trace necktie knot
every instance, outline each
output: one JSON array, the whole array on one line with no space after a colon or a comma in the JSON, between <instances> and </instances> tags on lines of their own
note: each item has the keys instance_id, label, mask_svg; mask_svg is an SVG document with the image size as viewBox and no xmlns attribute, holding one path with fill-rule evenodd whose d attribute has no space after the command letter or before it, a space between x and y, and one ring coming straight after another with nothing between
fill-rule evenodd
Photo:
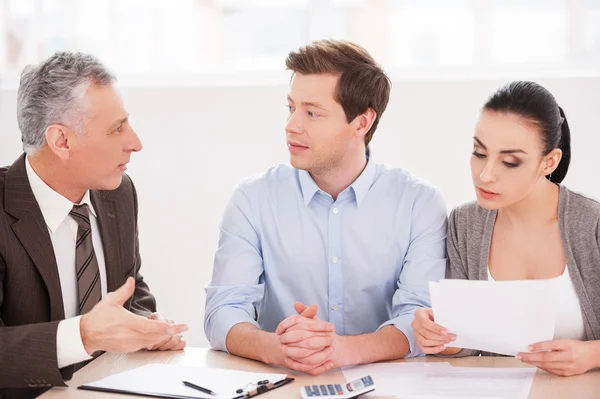
<instances>
[{"instance_id":1,"label":"necktie knot","mask_svg":"<svg viewBox=\"0 0 600 399\"><path fill-rule=\"evenodd\" d=\"M74 205L72 209L69 213L78 224L81 227L85 229L90 229L89 209L86 203L81 205Z\"/></svg>"}]
</instances>

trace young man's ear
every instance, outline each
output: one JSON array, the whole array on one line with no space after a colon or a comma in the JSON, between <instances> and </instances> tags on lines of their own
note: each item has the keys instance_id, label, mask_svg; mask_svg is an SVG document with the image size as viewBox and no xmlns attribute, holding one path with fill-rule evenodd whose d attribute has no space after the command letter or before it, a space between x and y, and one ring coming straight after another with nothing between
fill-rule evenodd
<instances>
[{"instance_id":1,"label":"young man's ear","mask_svg":"<svg viewBox=\"0 0 600 399\"><path fill-rule=\"evenodd\" d=\"M63 160L68 159L70 154L69 137L69 132L66 127L62 125L55 124L48 126L45 132L45 136L47 145L50 150L58 157Z\"/></svg>"},{"instance_id":2,"label":"young man's ear","mask_svg":"<svg viewBox=\"0 0 600 399\"><path fill-rule=\"evenodd\" d=\"M372 126L376 118L376 112L372 108L368 108L366 112L357 116L355 120L356 124L356 135L363 137L368 133Z\"/></svg>"}]
</instances>

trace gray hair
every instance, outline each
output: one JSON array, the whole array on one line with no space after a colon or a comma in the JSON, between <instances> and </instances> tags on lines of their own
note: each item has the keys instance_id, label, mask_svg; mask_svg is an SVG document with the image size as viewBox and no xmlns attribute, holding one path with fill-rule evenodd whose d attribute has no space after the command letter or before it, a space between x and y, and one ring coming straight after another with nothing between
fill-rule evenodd
<instances>
[{"instance_id":1,"label":"gray hair","mask_svg":"<svg viewBox=\"0 0 600 399\"><path fill-rule=\"evenodd\" d=\"M22 71L18 93L17 118L19 128L21 132L24 152L30 154L40 149L46 144L45 133L47 127L53 124L61 124L75 130L79 134L83 134L87 120L86 113L85 94L92 83L99 85L110 85L116 81L115 76L96 58L87 54L67 52L58 52L38 65L34 66L28 66Z\"/></svg>"}]
</instances>

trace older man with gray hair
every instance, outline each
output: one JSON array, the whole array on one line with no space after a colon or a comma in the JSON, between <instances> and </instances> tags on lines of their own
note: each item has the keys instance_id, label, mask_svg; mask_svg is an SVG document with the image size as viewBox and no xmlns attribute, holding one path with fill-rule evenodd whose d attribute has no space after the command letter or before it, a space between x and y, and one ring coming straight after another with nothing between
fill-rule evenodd
<instances>
[{"instance_id":1,"label":"older man with gray hair","mask_svg":"<svg viewBox=\"0 0 600 399\"><path fill-rule=\"evenodd\" d=\"M115 78L99 61L90 55L62 52L54 55L37 66L28 67L23 71L18 92L18 121L25 153L10 167L0 168L0 399L30 397L52 386L63 386L76 370L101 351L130 352L142 349L175 350L185 347L185 340L179 335L188 328L165 319L156 313L156 303L140 273L141 262L138 245L137 220L138 204L134 184L124 173L132 153L142 150L141 142L129 123L127 113L115 84Z\"/></svg>"}]
</instances>

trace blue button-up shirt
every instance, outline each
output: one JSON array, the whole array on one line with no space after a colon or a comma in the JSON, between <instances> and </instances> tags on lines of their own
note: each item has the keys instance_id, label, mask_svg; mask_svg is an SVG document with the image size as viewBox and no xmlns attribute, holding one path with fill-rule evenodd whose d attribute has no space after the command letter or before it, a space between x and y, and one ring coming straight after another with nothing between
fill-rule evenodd
<instances>
[{"instance_id":1,"label":"blue button-up shirt","mask_svg":"<svg viewBox=\"0 0 600 399\"><path fill-rule=\"evenodd\" d=\"M373 163L372 156L358 179L334 200L330 195L320 190L308 172L282 165L271 168L263 174L246 179L239 184L228 205L221 223L219 243L215 256L212 280L206 287L205 333L213 348L226 351L226 336L234 325L244 322L251 323L266 331L273 332L281 321L296 313L293 306L296 301L319 305L318 317L335 325L337 335L355 335L372 332L387 325L393 325L405 334L410 344L410 356L420 355L411 325L416 308L430 307L428 282L443 278L446 264L445 245L447 215L444 202L438 190L404 170Z\"/></svg>"}]
</instances>

